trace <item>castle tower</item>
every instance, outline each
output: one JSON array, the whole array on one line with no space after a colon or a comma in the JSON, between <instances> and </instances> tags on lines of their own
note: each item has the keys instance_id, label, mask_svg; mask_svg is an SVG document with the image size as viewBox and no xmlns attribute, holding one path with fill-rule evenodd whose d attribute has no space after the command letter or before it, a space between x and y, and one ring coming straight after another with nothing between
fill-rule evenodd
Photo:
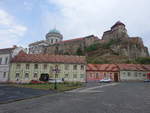
<instances>
[{"instance_id":1,"label":"castle tower","mask_svg":"<svg viewBox=\"0 0 150 113\"><path fill-rule=\"evenodd\" d=\"M111 28L110 30L104 32L102 39L104 40L117 39L125 39L129 37L127 33L127 30L125 24L120 21L117 21Z\"/></svg>"},{"instance_id":2,"label":"castle tower","mask_svg":"<svg viewBox=\"0 0 150 113\"><path fill-rule=\"evenodd\" d=\"M51 29L53 30L49 30L51 31L47 33L46 36L46 40L51 44L53 44L59 42L63 40L63 35L56 29Z\"/></svg>"}]
</instances>

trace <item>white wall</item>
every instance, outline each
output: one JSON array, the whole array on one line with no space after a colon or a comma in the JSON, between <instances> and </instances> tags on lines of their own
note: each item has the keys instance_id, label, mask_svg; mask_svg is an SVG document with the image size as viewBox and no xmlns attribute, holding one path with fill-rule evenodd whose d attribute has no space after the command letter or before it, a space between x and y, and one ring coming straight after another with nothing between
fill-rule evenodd
<instances>
[{"instance_id":1,"label":"white wall","mask_svg":"<svg viewBox=\"0 0 150 113\"><path fill-rule=\"evenodd\" d=\"M138 71L120 71L120 77L121 81L131 81L129 80L134 81L142 80L142 81L146 79L147 76L145 74L148 72Z\"/></svg>"},{"instance_id":2,"label":"white wall","mask_svg":"<svg viewBox=\"0 0 150 113\"><path fill-rule=\"evenodd\" d=\"M2 63L0 65L0 82L6 82L8 80L9 68L10 55L8 54L0 54L0 58L2 58ZM7 60L7 64L5 61L6 58L8 58ZM6 73L5 77L4 78L4 73Z\"/></svg>"}]
</instances>

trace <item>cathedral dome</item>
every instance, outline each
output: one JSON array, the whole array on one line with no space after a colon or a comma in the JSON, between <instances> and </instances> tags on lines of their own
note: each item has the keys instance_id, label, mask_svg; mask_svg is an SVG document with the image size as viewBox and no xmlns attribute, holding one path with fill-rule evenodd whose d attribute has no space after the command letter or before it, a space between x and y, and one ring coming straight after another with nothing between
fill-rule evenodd
<instances>
[{"instance_id":1,"label":"cathedral dome","mask_svg":"<svg viewBox=\"0 0 150 113\"><path fill-rule=\"evenodd\" d=\"M54 28L55 29L50 30L49 33L59 33L60 35L60 32L58 30Z\"/></svg>"},{"instance_id":2,"label":"cathedral dome","mask_svg":"<svg viewBox=\"0 0 150 113\"><path fill-rule=\"evenodd\" d=\"M50 30L46 35L46 40L53 44L58 42L61 41L62 41L63 37L63 36L58 30L54 28L55 29Z\"/></svg>"}]
</instances>

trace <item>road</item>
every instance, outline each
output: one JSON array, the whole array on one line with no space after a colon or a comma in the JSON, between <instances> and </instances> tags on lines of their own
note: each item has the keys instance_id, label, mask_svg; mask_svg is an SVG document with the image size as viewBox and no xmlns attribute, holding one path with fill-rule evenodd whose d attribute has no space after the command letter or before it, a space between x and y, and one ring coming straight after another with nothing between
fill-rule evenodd
<instances>
[{"instance_id":1,"label":"road","mask_svg":"<svg viewBox=\"0 0 150 113\"><path fill-rule=\"evenodd\" d=\"M108 85L98 86L94 86L72 91L51 95L43 96L39 98L24 100L11 103L5 104L0 105L0 113L150 113L150 83L135 83L137 82L132 83L128 82L130 83L121 83Z\"/></svg>"}]
</instances>

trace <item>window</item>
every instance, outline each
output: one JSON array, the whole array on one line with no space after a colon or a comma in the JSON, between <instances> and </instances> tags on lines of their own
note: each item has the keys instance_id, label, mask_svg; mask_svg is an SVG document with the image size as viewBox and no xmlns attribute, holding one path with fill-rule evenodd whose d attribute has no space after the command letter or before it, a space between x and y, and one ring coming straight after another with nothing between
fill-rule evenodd
<instances>
[{"instance_id":1,"label":"window","mask_svg":"<svg viewBox=\"0 0 150 113\"><path fill-rule=\"evenodd\" d=\"M38 69L38 64L35 64L34 67L34 69Z\"/></svg>"},{"instance_id":2,"label":"window","mask_svg":"<svg viewBox=\"0 0 150 113\"><path fill-rule=\"evenodd\" d=\"M84 70L84 65L81 65L81 70Z\"/></svg>"},{"instance_id":3,"label":"window","mask_svg":"<svg viewBox=\"0 0 150 113\"><path fill-rule=\"evenodd\" d=\"M68 74L65 74L65 78L68 78Z\"/></svg>"},{"instance_id":4,"label":"window","mask_svg":"<svg viewBox=\"0 0 150 113\"><path fill-rule=\"evenodd\" d=\"M51 43L53 43L53 39L51 39Z\"/></svg>"},{"instance_id":5,"label":"window","mask_svg":"<svg viewBox=\"0 0 150 113\"><path fill-rule=\"evenodd\" d=\"M104 73L104 78L106 78L106 73Z\"/></svg>"},{"instance_id":6,"label":"window","mask_svg":"<svg viewBox=\"0 0 150 113\"><path fill-rule=\"evenodd\" d=\"M2 64L2 58L0 58L0 64Z\"/></svg>"},{"instance_id":7,"label":"window","mask_svg":"<svg viewBox=\"0 0 150 113\"><path fill-rule=\"evenodd\" d=\"M38 78L37 72L36 74L35 72L33 77L35 78Z\"/></svg>"},{"instance_id":8,"label":"window","mask_svg":"<svg viewBox=\"0 0 150 113\"><path fill-rule=\"evenodd\" d=\"M84 78L84 74L82 74L81 73L80 78Z\"/></svg>"},{"instance_id":9,"label":"window","mask_svg":"<svg viewBox=\"0 0 150 113\"><path fill-rule=\"evenodd\" d=\"M135 77L137 77L137 72L135 72Z\"/></svg>"},{"instance_id":10,"label":"window","mask_svg":"<svg viewBox=\"0 0 150 113\"><path fill-rule=\"evenodd\" d=\"M66 64L65 66L65 70L68 70L69 69L69 65Z\"/></svg>"},{"instance_id":11,"label":"window","mask_svg":"<svg viewBox=\"0 0 150 113\"><path fill-rule=\"evenodd\" d=\"M29 74L27 73L25 73L25 78L29 78Z\"/></svg>"},{"instance_id":12,"label":"window","mask_svg":"<svg viewBox=\"0 0 150 113\"><path fill-rule=\"evenodd\" d=\"M47 64L44 64L43 68L46 70L47 68Z\"/></svg>"},{"instance_id":13,"label":"window","mask_svg":"<svg viewBox=\"0 0 150 113\"><path fill-rule=\"evenodd\" d=\"M29 69L30 65L28 64L26 64L26 69Z\"/></svg>"},{"instance_id":14,"label":"window","mask_svg":"<svg viewBox=\"0 0 150 113\"><path fill-rule=\"evenodd\" d=\"M6 57L5 60L5 64L9 63L8 62L8 57Z\"/></svg>"},{"instance_id":15,"label":"window","mask_svg":"<svg viewBox=\"0 0 150 113\"><path fill-rule=\"evenodd\" d=\"M56 43L58 40L59 39L56 39Z\"/></svg>"},{"instance_id":16,"label":"window","mask_svg":"<svg viewBox=\"0 0 150 113\"><path fill-rule=\"evenodd\" d=\"M146 77L145 73L144 75L143 73L143 77Z\"/></svg>"},{"instance_id":17,"label":"window","mask_svg":"<svg viewBox=\"0 0 150 113\"><path fill-rule=\"evenodd\" d=\"M77 78L77 74L75 74L74 73L73 78Z\"/></svg>"},{"instance_id":18,"label":"window","mask_svg":"<svg viewBox=\"0 0 150 113\"><path fill-rule=\"evenodd\" d=\"M3 78L7 77L6 76L6 72L3 73Z\"/></svg>"},{"instance_id":19,"label":"window","mask_svg":"<svg viewBox=\"0 0 150 113\"><path fill-rule=\"evenodd\" d=\"M16 78L19 78L19 73L16 73Z\"/></svg>"},{"instance_id":20,"label":"window","mask_svg":"<svg viewBox=\"0 0 150 113\"><path fill-rule=\"evenodd\" d=\"M130 76L130 72L128 72L128 76Z\"/></svg>"},{"instance_id":21,"label":"window","mask_svg":"<svg viewBox=\"0 0 150 113\"><path fill-rule=\"evenodd\" d=\"M100 78L97 76L100 74L96 73L96 79Z\"/></svg>"},{"instance_id":22,"label":"window","mask_svg":"<svg viewBox=\"0 0 150 113\"><path fill-rule=\"evenodd\" d=\"M19 64L17 64L16 67L18 69L20 69L21 65Z\"/></svg>"},{"instance_id":23,"label":"window","mask_svg":"<svg viewBox=\"0 0 150 113\"><path fill-rule=\"evenodd\" d=\"M53 68L54 67L50 66L50 71L49 69L50 73L53 73Z\"/></svg>"},{"instance_id":24,"label":"window","mask_svg":"<svg viewBox=\"0 0 150 113\"><path fill-rule=\"evenodd\" d=\"M73 68L75 70L77 70L77 65L74 65Z\"/></svg>"}]
</instances>

